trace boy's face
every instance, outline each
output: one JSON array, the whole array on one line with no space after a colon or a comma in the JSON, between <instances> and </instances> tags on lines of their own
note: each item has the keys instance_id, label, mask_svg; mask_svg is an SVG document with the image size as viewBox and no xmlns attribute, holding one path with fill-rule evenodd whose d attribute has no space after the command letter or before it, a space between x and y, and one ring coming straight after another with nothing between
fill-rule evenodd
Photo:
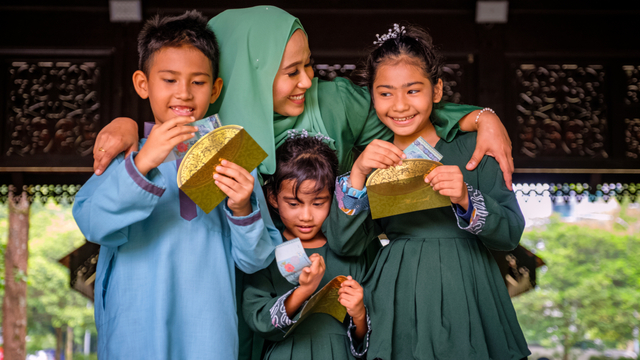
<instances>
[{"instance_id":1,"label":"boy's face","mask_svg":"<svg viewBox=\"0 0 640 360\"><path fill-rule=\"evenodd\" d=\"M222 87L222 79L213 79L211 62L201 51L190 45L185 45L178 47L164 47L151 56L148 76L141 71L136 71L133 76L134 85L138 94L144 99L149 98L151 107L157 124L161 124L171 119L181 116L192 117L196 120L202 119L206 113L210 103L214 102L219 95Z\"/></svg>"}]
</instances>

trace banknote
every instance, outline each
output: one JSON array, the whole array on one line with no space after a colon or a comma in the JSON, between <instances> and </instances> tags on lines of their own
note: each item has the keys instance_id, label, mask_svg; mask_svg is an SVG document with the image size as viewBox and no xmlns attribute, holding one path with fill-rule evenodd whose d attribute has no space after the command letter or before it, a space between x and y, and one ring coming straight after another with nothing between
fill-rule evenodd
<instances>
[{"instance_id":1,"label":"banknote","mask_svg":"<svg viewBox=\"0 0 640 360\"><path fill-rule=\"evenodd\" d=\"M286 280L295 285L299 284L298 280L303 268L310 266L311 262L304 249L299 238L294 238L275 247L275 256L277 265L280 272Z\"/></svg>"},{"instance_id":2,"label":"banknote","mask_svg":"<svg viewBox=\"0 0 640 360\"><path fill-rule=\"evenodd\" d=\"M443 157L440 153L425 140L421 137L418 138L403 151L407 155L407 159L425 159L434 161L439 162Z\"/></svg>"},{"instance_id":3,"label":"banknote","mask_svg":"<svg viewBox=\"0 0 640 360\"><path fill-rule=\"evenodd\" d=\"M165 160L165 162L172 161L183 158L188 150L202 137L215 129L220 127L221 123L219 118L217 114L211 116L186 125L198 127L194 137L186 141L180 143L175 147L173 148L171 152Z\"/></svg>"}]
</instances>

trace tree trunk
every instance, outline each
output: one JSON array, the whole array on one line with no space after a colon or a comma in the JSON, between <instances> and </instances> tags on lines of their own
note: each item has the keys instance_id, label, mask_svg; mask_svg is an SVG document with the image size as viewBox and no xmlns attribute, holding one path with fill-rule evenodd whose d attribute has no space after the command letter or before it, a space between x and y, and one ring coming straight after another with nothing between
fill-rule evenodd
<instances>
[{"instance_id":1,"label":"tree trunk","mask_svg":"<svg viewBox=\"0 0 640 360\"><path fill-rule=\"evenodd\" d=\"M66 360L72 360L73 356L73 345L74 337L73 328L69 326L67 326L66 342L65 359Z\"/></svg>"},{"instance_id":2,"label":"tree trunk","mask_svg":"<svg viewBox=\"0 0 640 360\"><path fill-rule=\"evenodd\" d=\"M29 213L30 205L25 191L18 197L14 197L13 193L9 191L9 233L5 257L5 291L3 303L3 323L2 321L4 356L5 360L24 360L26 356L27 315L26 311L27 299L27 286L26 281L28 257L28 245Z\"/></svg>"},{"instance_id":3,"label":"tree trunk","mask_svg":"<svg viewBox=\"0 0 640 360\"><path fill-rule=\"evenodd\" d=\"M571 347L568 343L569 342L565 339L563 342L563 355L562 360L569 360L570 351Z\"/></svg>"},{"instance_id":4,"label":"tree trunk","mask_svg":"<svg viewBox=\"0 0 640 360\"><path fill-rule=\"evenodd\" d=\"M56 336L56 342L55 359L57 360L61 359L63 343L63 335L62 328L55 328Z\"/></svg>"}]
</instances>

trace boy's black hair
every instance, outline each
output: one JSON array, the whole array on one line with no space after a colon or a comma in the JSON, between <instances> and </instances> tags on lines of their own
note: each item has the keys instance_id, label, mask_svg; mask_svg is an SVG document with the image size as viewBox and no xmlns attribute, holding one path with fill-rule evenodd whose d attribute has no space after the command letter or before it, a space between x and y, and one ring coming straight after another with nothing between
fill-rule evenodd
<instances>
[{"instance_id":1,"label":"boy's black hair","mask_svg":"<svg viewBox=\"0 0 640 360\"><path fill-rule=\"evenodd\" d=\"M307 180L315 181L315 187L314 192L319 193L327 187L332 196L335 189L335 181L338 174L338 168L339 162L336 153L325 143L322 140L312 136L300 137L288 138L276 151L276 170L274 174L265 179L264 189L267 196L277 196L284 181L291 180L294 182L293 191L294 196L297 198L299 188L302 183Z\"/></svg>"},{"instance_id":2,"label":"boy's black hair","mask_svg":"<svg viewBox=\"0 0 640 360\"><path fill-rule=\"evenodd\" d=\"M215 35L212 30L207 27L207 20L199 11L193 10L178 16L163 16L157 15L146 22L138 37L139 68L148 76L150 68L150 63L155 53L165 47L177 47L185 45L191 45L199 50L211 61L212 69L213 81L217 80L219 68L219 48Z\"/></svg>"},{"instance_id":3,"label":"boy's black hair","mask_svg":"<svg viewBox=\"0 0 640 360\"><path fill-rule=\"evenodd\" d=\"M444 59L434 45L431 36L422 28L408 23L399 24L404 27L404 32L393 38L389 38L380 45L373 48L369 55L354 73L355 82L362 86L368 86L371 92L373 89L373 85L378 67L385 62L409 61L420 67L424 71L425 75L431 82L435 86L443 74L443 67Z\"/></svg>"}]
</instances>

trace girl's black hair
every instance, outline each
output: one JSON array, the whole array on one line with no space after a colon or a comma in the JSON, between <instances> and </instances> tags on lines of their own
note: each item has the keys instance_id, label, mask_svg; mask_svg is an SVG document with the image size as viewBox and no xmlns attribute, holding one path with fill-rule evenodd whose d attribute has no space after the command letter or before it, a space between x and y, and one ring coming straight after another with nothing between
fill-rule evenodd
<instances>
[{"instance_id":1,"label":"girl's black hair","mask_svg":"<svg viewBox=\"0 0 640 360\"><path fill-rule=\"evenodd\" d=\"M139 70L143 71L147 76L149 75L150 63L154 54L165 47L178 47L184 45L190 45L200 50L211 62L212 68L213 82L218 77L220 53L218 43L215 35L211 29L207 27L208 20L199 11L193 10L178 16L163 16L157 15L146 22L138 37Z\"/></svg>"},{"instance_id":2,"label":"girl's black hair","mask_svg":"<svg viewBox=\"0 0 640 360\"><path fill-rule=\"evenodd\" d=\"M408 61L422 68L427 78L431 81L432 85L436 85L438 81L442 77L444 60L442 56L433 44L432 38L423 28L407 23L399 24L400 28L404 27L404 32L401 32L397 37L389 38L381 44L375 45L368 56L354 73L355 82L362 86L367 86L372 91L377 70L380 65L388 61L395 62L404 61Z\"/></svg>"},{"instance_id":3,"label":"girl's black hair","mask_svg":"<svg viewBox=\"0 0 640 360\"><path fill-rule=\"evenodd\" d=\"M314 192L319 193L327 188L332 195L335 189L335 181L338 174L338 166L339 162L336 153L325 143L321 139L311 136L297 136L286 140L276 151L276 172L265 179L264 188L266 196L277 196L281 188L282 183L287 180L291 180L294 182L293 189L293 194L297 198L300 185L307 180L315 181L315 187Z\"/></svg>"}]
</instances>

